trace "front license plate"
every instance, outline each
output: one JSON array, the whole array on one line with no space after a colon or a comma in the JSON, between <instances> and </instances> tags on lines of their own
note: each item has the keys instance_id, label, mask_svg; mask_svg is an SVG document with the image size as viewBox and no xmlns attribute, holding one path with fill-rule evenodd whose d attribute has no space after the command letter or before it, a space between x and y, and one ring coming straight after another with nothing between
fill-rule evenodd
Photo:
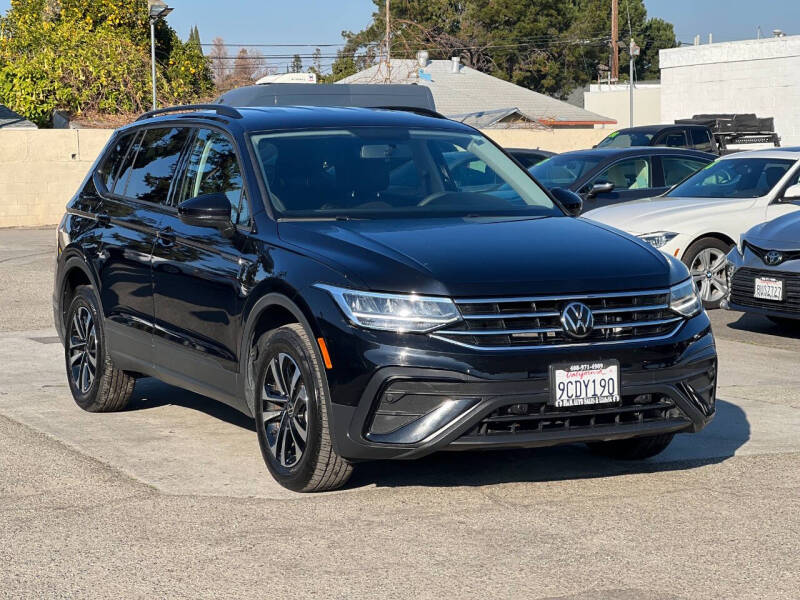
<instances>
[{"instance_id":1,"label":"front license plate","mask_svg":"<svg viewBox=\"0 0 800 600\"><path fill-rule=\"evenodd\" d=\"M560 408L615 404L620 402L620 387L619 364L616 360L582 364L571 364L551 365L550 370L550 387L551 393L550 404Z\"/></svg>"},{"instance_id":2,"label":"front license plate","mask_svg":"<svg viewBox=\"0 0 800 600\"><path fill-rule=\"evenodd\" d=\"M772 278L755 278L754 297L756 298L777 301L783 301L783 282L784 281Z\"/></svg>"}]
</instances>

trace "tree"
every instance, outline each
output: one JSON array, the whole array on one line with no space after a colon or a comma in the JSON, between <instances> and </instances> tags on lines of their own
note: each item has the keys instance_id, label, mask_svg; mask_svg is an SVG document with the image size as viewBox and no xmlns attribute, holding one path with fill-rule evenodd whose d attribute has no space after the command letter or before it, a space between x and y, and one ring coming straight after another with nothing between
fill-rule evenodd
<instances>
[{"instance_id":1,"label":"tree","mask_svg":"<svg viewBox=\"0 0 800 600\"><path fill-rule=\"evenodd\" d=\"M608 64L610 55L610 32L611 0L428 0L424 2L397 2L392 4L392 57L412 58L419 49L428 50L432 58L444 59L460 55L464 64L532 89L564 98L575 88L593 80L598 64ZM641 75L652 76L659 49L674 46L676 42L670 25L658 19L647 19L643 0L626 0L620 11L619 28L629 38L631 32L646 52L636 61ZM361 32L342 32L346 43L332 67L333 74L350 75L354 64L359 70L374 63L385 35L385 3L381 0L373 0L376 6L371 23ZM620 61L628 60L625 52ZM624 40L620 46L628 48Z\"/></svg>"},{"instance_id":2,"label":"tree","mask_svg":"<svg viewBox=\"0 0 800 600\"><path fill-rule=\"evenodd\" d=\"M298 73L303 71L303 62L299 54L295 54L289 67L290 72Z\"/></svg>"},{"instance_id":3,"label":"tree","mask_svg":"<svg viewBox=\"0 0 800 600\"><path fill-rule=\"evenodd\" d=\"M188 39L187 43L190 44L198 50L203 55L202 44L198 27L195 25L190 31L189 39Z\"/></svg>"},{"instance_id":4,"label":"tree","mask_svg":"<svg viewBox=\"0 0 800 600\"><path fill-rule=\"evenodd\" d=\"M0 101L40 125L47 126L54 110L61 109L74 113L97 112L114 114L141 111L146 107L151 88L150 80L149 31L146 0L12 0L11 7L0 20ZM184 44L164 21L160 20L156 28L156 52L158 64L159 96L163 102L174 103L190 102L211 92L211 75L207 62L197 48L188 43Z\"/></svg>"},{"instance_id":5,"label":"tree","mask_svg":"<svg viewBox=\"0 0 800 600\"><path fill-rule=\"evenodd\" d=\"M211 68L213 73L214 81L217 87L221 86L225 80L228 74L228 53L224 41L221 37L217 37L213 40L210 54Z\"/></svg>"}]
</instances>

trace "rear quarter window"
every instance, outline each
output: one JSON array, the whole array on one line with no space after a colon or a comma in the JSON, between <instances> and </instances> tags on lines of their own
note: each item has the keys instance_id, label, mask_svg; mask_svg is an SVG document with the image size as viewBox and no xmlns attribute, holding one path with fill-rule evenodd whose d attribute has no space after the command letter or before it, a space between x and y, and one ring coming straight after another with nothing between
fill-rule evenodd
<instances>
[{"instance_id":1,"label":"rear quarter window","mask_svg":"<svg viewBox=\"0 0 800 600\"><path fill-rule=\"evenodd\" d=\"M130 147L132 141L135 134L129 133L117 137L107 151L103 161L97 171L97 176L104 192L113 192L117 179L117 175Z\"/></svg>"}]
</instances>

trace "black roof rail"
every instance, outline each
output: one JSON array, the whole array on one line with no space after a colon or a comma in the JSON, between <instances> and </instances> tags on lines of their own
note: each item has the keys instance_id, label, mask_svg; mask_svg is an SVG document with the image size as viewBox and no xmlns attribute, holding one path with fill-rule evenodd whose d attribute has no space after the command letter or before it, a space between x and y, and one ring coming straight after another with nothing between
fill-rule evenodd
<instances>
[{"instance_id":1,"label":"black roof rail","mask_svg":"<svg viewBox=\"0 0 800 600\"><path fill-rule=\"evenodd\" d=\"M377 106L372 108L383 110L401 111L414 113L419 115L442 119L448 119L446 117L437 111L421 107L411 106Z\"/></svg>"},{"instance_id":2,"label":"black roof rail","mask_svg":"<svg viewBox=\"0 0 800 600\"><path fill-rule=\"evenodd\" d=\"M244 116L237 110L229 106L218 104L195 104L193 105L187 105L162 108L150 111L143 114L137 119L137 122L154 117L159 115L173 113L199 111L203 110L208 111L213 111L220 115L235 119L240 119Z\"/></svg>"}]
</instances>

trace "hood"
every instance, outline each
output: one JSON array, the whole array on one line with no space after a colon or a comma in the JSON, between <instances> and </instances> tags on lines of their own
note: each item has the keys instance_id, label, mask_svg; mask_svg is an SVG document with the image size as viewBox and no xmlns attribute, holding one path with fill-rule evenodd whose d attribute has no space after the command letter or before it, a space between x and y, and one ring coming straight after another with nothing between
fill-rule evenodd
<instances>
[{"instance_id":1,"label":"hood","mask_svg":"<svg viewBox=\"0 0 800 600\"><path fill-rule=\"evenodd\" d=\"M655 197L603 207L584 213L583 217L607 224L630 233L641 234L659 231L675 231L681 234L681 225L721 210L728 211L749 208L757 200L751 199L659 197Z\"/></svg>"},{"instance_id":2,"label":"hood","mask_svg":"<svg viewBox=\"0 0 800 600\"><path fill-rule=\"evenodd\" d=\"M409 292L458 297L503 296L622 291L666 287L688 277L685 268L662 253L626 234L585 220L566 217L539 218L460 218L409 220L299 221L279 223L279 234L282 240L329 264L366 289L388 292Z\"/></svg>"},{"instance_id":3,"label":"hood","mask_svg":"<svg viewBox=\"0 0 800 600\"><path fill-rule=\"evenodd\" d=\"M757 225L745 233L742 237L757 247L769 250L791 251L800 250L800 212L795 212L781 216L768 222Z\"/></svg>"}]
</instances>

